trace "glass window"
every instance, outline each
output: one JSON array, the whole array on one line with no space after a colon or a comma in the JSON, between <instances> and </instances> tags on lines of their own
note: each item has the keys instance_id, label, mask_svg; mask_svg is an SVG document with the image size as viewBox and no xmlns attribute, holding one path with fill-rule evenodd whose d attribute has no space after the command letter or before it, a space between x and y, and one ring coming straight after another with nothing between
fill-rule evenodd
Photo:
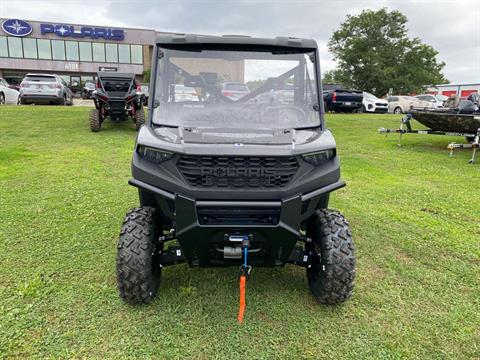
<instances>
[{"instance_id":1,"label":"glass window","mask_svg":"<svg viewBox=\"0 0 480 360\"><path fill-rule=\"evenodd\" d=\"M89 42L79 42L80 57L80 61L92 61L92 50L91 43Z\"/></svg>"},{"instance_id":2,"label":"glass window","mask_svg":"<svg viewBox=\"0 0 480 360\"><path fill-rule=\"evenodd\" d=\"M8 37L8 45L9 53L10 57L18 58L22 58L23 56L22 43L21 38L12 37Z\"/></svg>"},{"instance_id":3,"label":"glass window","mask_svg":"<svg viewBox=\"0 0 480 360\"><path fill-rule=\"evenodd\" d=\"M118 46L119 58L119 62L122 63L130 63L130 45L120 44Z\"/></svg>"},{"instance_id":4,"label":"glass window","mask_svg":"<svg viewBox=\"0 0 480 360\"><path fill-rule=\"evenodd\" d=\"M5 36L0 36L0 57L8 57L7 42L7 40Z\"/></svg>"},{"instance_id":5,"label":"glass window","mask_svg":"<svg viewBox=\"0 0 480 360\"><path fill-rule=\"evenodd\" d=\"M69 60L74 61L78 61L79 59L79 53L78 46L78 42L74 41L67 41L65 42L66 52L66 59Z\"/></svg>"},{"instance_id":6,"label":"glass window","mask_svg":"<svg viewBox=\"0 0 480 360\"><path fill-rule=\"evenodd\" d=\"M53 60L65 60L65 42L62 40L51 40L51 41Z\"/></svg>"},{"instance_id":7,"label":"glass window","mask_svg":"<svg viewBox=\"0 0 480 360\"><path fill-rule=\"evenodd\" d=\"M105 43L106 51L106 61L115 63L118 62L118 53L117 44L113 44L107 43L106 45Z\"/></svg>"},{"instance_id":8,"label":"glass window","mask_svg":"<svg viewBox=\"0 0 480 360\"><path fill-rule=\"evenodd\" d=\"M31 58L36 59L37 57L37 46L36 39L27 38L23 38L23 42L24 56L26 58Z\"/></svg>"},{"instance_id":9,"label":"glass window","mask_svg":"<svg viewBox=\"0 0 480 360\"><path fill-rule=\"evenodd\" d=\"M104 43L92 43L93 53L93 61L96 62L105 62L105 50Z\"/></svg>"},{"instance_id":10,"label":"glass window","mask_svg":"<svg viewBox=\"0 0 480 360\"><path fill-rule=\"evenodd\" d=\"M132 60L131 62L135 64L142 64L143 62L142 50L142 46L140 45L131 45L131 56Z\"/></svg>"},{"instance_id":11,"label":"glass window","mask_svg":"<svg viewBox=\"0 0 480 360\"><path fill-rule=\"evenodd\" d=\"M41 59L51 59L51 45L50 40L42 39L37 39L38 54L38 58Z\"/></svg>"}]
</instances>

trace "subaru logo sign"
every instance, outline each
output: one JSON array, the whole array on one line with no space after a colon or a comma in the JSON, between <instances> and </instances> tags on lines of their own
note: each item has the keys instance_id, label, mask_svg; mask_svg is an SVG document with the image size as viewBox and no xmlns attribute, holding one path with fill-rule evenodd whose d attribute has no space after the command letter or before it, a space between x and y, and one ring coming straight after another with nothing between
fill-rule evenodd
<instances>
[{"instance_id":1,"label":"subaru logo sign","mask_svg":"<svg viewBox=\"0 0 480 360\"><path fill-rule=\"evenodd\" d=\"M29 35L32 31L32 26L28 23L25 21L17 19L8 19L3 22L2 27L3 31L8 34L14 36L19 37L23 37Z\"/></svg>"}]
</instances>

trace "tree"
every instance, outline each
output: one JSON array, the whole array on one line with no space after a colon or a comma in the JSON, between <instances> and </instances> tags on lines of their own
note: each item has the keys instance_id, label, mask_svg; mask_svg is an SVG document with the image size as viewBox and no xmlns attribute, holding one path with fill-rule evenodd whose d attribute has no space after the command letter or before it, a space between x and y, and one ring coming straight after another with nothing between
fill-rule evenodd
<instances>
[{"instance_id":1,"label":"tree","mask_svg":"<svg viewBox=\"0 0 480 360\"><path fill-rule=\"evenodd\" d=\"M322 83L325 84L335 84L339 82L336 77L336 71L334 70L327 70L322 73Z\"/></svg>"},{"instance_id":2,"label":"tree","mask_svg":"<svg viewBox=\"0 0 480 360\"><path fill-rule=\"evenodd\" d=\"M364 10L358 16L347 15L346 21L341 24L339 29L334 32L328 42L328 47L338 64L337 68L328 76L346 86L372 92L378 96L383 96L388 92L389 88L393 88L395 93L412 93L419 92L427 85L432 85L449 82L441 72L446 63L437 61L436 57L438 53L434 48L421 42L419 38L408 39L406 26L407 18L401 12L394 10L389 12L384 8L377 11L369 10Z\"/></svg>"}]
</instances>

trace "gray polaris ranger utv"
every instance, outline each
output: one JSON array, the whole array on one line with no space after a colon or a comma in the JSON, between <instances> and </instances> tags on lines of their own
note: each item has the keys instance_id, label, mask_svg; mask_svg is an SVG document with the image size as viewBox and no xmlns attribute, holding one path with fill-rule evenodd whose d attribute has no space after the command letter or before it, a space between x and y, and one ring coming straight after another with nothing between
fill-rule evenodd
<instances>
[{"instance_id":1,"label":"gray polaris ranger utv","mask_svg":"<svg viewBox=\"0 0 480 360\"><path fill-rule=\"evenodd\" d=\"M132 179L128 182L139 189L140 206L127 212L120 234L117 259L117 281L121 298L130 303L147 303L157 294L162 268L185 261L192 267L213 267L236 266L241 268L241 273L248 276L252 267L268 267L283 266L288 263L305 267L310 290L320 303L334 304L341 303L350 297L354 286L355 268L354 248L348 222L338 211L328 209L329 193L346 185L341 179L335 140L325 126L318 49L315 40L280 37L272 39L230 36L167 35L157 39L152 66L151 95L147 123L139 131L132 161Z\"/></svg>"}]
</instances>

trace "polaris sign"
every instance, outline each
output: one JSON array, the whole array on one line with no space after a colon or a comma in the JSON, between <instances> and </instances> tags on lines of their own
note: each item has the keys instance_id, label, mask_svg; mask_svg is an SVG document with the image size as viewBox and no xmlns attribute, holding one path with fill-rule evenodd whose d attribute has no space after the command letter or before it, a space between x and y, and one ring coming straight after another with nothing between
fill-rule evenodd
<instances>
[{"instance_id":1,"label":"polaris sign","mask_svg":"<svg viewBox=\"0 0 480 360\"><path fill-rule=\"evenodd\" d=\"M8 19L3 22L2 27L5 33L12 36L21 37L29 35L32 31L32 26L28 23L25 21L17 19Z\"/></svg>"},{"instance_id":2,"label":"polaris sign","mask_svg":"<svg viewBox=\"0 0 480 360\"><path fill-rule=\"evenodd\" d=\"M40 24L41 34L47 34L51 33L61 37L65 37L84 38L88 37L93 39L97 39L102 38L106 40L115 40L119 41L124 40L124 29L115 29L95 27L84 26L77 29L73 25L59 24Z\"/></svg>"}]
</instances>

